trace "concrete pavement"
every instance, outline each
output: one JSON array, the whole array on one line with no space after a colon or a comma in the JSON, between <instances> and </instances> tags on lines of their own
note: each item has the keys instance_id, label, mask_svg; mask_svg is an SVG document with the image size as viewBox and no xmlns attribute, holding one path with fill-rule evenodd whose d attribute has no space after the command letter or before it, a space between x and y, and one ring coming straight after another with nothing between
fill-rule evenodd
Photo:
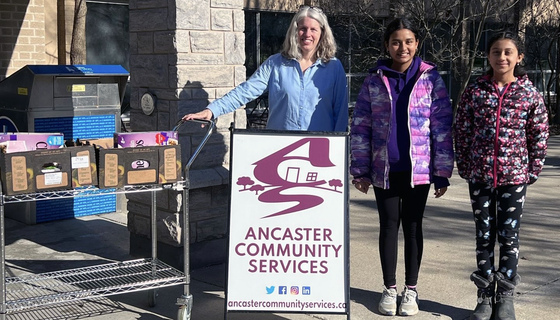
<instances>
[{"instance_id":1,"label":"concrete pavement","mask_svg":"<svg viewBox=\"0 0 560 320\"><path fill-rule=\"evenodd\" d=\"M441 199L429 198L424 223L425 248L419 282L420 313L413 319L467 319L476 302L476 288L468 278L475 267L474 244L474 225L471 215L466 183L455 174L446 195ZM6 218L5 232L7 272L9 276L81 267L103 262L130 260L128 253L128 234L125 214L112 213L53 222L30 226ZM516 289L516 302L517 320L558 319L560 290L560 215L560 136L551 136L549 143L549 151L544 170L538 182L529 188L521 228L519 273L522 281ZM381 273L377 247L378 221L373 194L364 195L351 188L350 201L350 320L389 319L376 311L382 288ZM157 306L149 307L149 293L144 291L124 294L45 308L10 315L7 319L56 319L133 320L177 319L176 299L184 292L182 285L158 289ZM224 291L225 265L219 265L191 271L190 290L194 297L192 320L205 320L224 319ZM230 313L227 319L240 320L303 320L322 319L329 320L346 319L345 315L305 314ZM404 284L403 259L400 255L397 277L400 285Z\"/></svg>"}]
</instances>

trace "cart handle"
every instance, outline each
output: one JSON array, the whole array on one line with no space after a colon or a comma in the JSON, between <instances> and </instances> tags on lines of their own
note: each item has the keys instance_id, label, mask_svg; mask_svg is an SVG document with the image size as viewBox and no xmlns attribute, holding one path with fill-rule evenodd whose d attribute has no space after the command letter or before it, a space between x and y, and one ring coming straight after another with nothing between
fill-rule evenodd
<instances>
[{"instance_id":1,"label":"cart handle","mask_svg":"<svg viewBox=\"0 0 560 320\"><path fill-rule=\"evenodd\" d=\"M208 140L215 126L215 121L213 120L193 119L189 120L185 120L181 119L172 130L177 132L181 125L188 121L195 122L203 124L203 126L207 126L207 131L204 137L190 158L187 163L185 167L185 171L188 171L196 158Z\"/></svg>"}]
</instances>

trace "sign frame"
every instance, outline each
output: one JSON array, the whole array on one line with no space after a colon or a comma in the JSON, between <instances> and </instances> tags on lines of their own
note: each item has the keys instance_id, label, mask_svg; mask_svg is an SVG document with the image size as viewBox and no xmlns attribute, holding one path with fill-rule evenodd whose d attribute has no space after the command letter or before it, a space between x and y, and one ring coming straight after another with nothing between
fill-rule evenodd
<instances>
[{"instance_id":1,"label":"sign frame","mask_svg":"<svg viewBox=\"0 0 560 320\"><path fill-rule=\"evenodd\" d=\"M349 181L348 177L349 151L349 132L322 132L239 129L230 128L230 184L224 310L224 319L228 320L228 313L257 313L262 312L283 313L330 314L345 314L350 318L349 243Z\"/></svg>"}]
</instances>

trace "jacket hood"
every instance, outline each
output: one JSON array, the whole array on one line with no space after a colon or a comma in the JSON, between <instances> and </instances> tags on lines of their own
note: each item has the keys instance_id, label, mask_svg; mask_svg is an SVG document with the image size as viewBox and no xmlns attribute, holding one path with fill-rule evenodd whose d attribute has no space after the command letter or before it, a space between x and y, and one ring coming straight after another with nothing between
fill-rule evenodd
<instances>
[{"instance_id":1,"label":"jacket hood","mask_svg":"<svg viewBox=\"0 0 560 320\"><path fill-rule=\"evenodd\" d=\"M392 61L391 59L383 59L377 61L377 65L374 67L368 70L370 74L371 73L376 73L380 70L383 72L397 72L394 70L390 68ZM434 63L426 61L423 61L420 57L416 56L414 59L413 63L419 63L419 69L420 73L424 72L428 70L437 70L437 66Z\"/></svg>"}]
</instances>

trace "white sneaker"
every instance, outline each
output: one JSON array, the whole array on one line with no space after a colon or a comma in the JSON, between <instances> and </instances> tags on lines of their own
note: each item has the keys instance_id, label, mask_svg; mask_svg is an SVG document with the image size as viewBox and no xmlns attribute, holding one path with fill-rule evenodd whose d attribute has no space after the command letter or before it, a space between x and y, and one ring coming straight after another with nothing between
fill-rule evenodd
<instances>
[{"instance_id":1,"label":"white sneaker","mask_svg":"<svg viewBox=\"0 0 560 320\"><path fill-rule=\"evenodd\" d=\"M410 289L406 285L402 294L402 299L401 303L399 307L399 315L404 316L416 315L419 311L418 304L418 295L416 290Z\"/></svg>"},{"instance_id":2,"label":"white sneaker","mask_svg":"<svg viewBox=\"0 0 560 320\"><path fill-rule=\"evenodd\" d=\"M379 312L385 315L393 316L396 315L397 305L397 293L396 288L386 288L384 285L383 291L378 307Z\"/></svg>"}]
</instances>

